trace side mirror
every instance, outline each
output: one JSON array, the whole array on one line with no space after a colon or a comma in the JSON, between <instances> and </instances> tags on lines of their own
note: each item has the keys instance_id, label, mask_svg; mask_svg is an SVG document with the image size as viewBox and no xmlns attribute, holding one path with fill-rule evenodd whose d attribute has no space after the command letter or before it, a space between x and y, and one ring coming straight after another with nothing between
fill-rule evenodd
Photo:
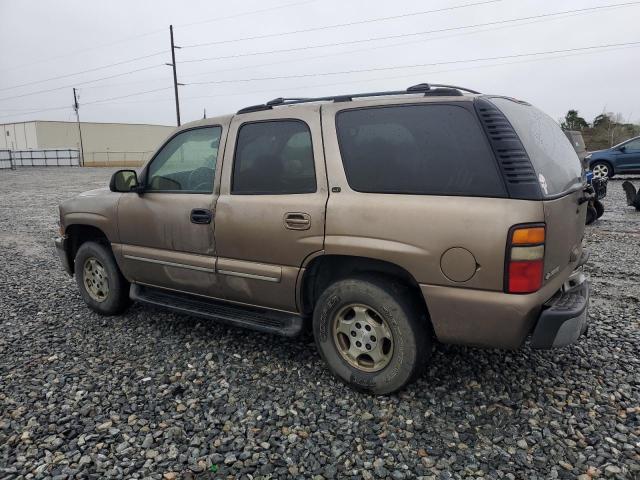
<instances>
[{"instance_id":1,"label":"side mirror","mask_svg":"<svg viewBox=\"0 0 640 480\"><path fill-rule=\"evenodd\" d=\"M110 182L109 187L112 192L134 192L141 193L141 186L138 181L136 170L117 170L112 176Z\"/></svg>"},{"instance_id":2,"label":"side mirror","mask_svg":"<svg viewBox=\"0 0 640 480\"><path fill-rule=\"evenodd\" d=\"M618 149L619 151L624 153L626 151L627 147L623 145L624 146L619 147Z\"/></svg>"}]
</instances>

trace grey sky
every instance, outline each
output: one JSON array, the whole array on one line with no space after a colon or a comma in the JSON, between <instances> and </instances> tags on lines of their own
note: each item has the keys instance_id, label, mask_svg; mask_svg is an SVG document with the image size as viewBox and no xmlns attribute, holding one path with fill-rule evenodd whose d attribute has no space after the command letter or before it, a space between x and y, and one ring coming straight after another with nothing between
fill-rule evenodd
<instances>
[{"instance_id":1,"label":"grey sky","mask_svg":"<svg viewBox=\"0 0 640 480\"><path fill-rule=\"evenodd\" d=\"M460 27L590 7L625 3L625 0L505 0L446 11L318 31L231 42L238 39L477 3L483 0L392 1L298 0L249 0L242 2L200 1L112 1L60 0L56 1L0 0L0 123L37 119L73 120L71 85L79 88L82 120L175 124L171 68L162 64L170 61L168 24L174 23L177 46L226 41L205 47L183 48L177 52L179 81L188 84L180 88L183 123L200 118L205 107L209 117L280 96L315 96L350 92L400 89L422 82L458 84L487 93L506 94L532 102L557 119L570 108L577 108L588 121L604 110L622 113L626 119L640 119L640 96L637 92L640 44L597 52L578 52L461 63L441 63L639 41L640 3L624 7L474 28L454 29ZM185 61L392 36L443 29L452 31L288 52L195 62ZM162 51L159 55L95 71L16 88L9 87L91 69ZM330 75L326 73L437 63L441 65ZM138 72L83 85L86 81L144 68ZM284 5L275 10L223 19L219 18ZM312 74L306 77L247 81L239 80ZM44 93L14 97L59 87L65 88ZM142 95L132 94L155 89L165 89ZM97 101L121 96L105 103Z\"/></svg>"}]
</instances>

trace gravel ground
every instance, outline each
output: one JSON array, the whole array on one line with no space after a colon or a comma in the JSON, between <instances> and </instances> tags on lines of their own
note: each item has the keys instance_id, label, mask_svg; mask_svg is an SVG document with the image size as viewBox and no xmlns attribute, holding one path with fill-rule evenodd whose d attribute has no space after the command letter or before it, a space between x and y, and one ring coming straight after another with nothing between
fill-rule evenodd
<instances>
[{"instance_id":1,"label":"gravel ground","mask_svg":"<svg viewBox=\"0 0 640 480\"><path fill-rule=\"evenodd\" d=\"M85 308L73 280L62 272L50 240L56 234L57 202L78 192L107 184L110 169L25 169L0 173L0 478L265 478L532 478L640 478L640 285L640 213L625 205L619 179L610 182L605 216L586 231L592 254L588 269L593 283L590 333L576 345L555 351L533 351L526 346L517 353L438 345L430 367L418 382L395 397L373 397L359 394L334 381L324 367L310 337L286 339L221 326L214 323L134 305L124 316L102 318Z\"/></svg>"}]
</instances>

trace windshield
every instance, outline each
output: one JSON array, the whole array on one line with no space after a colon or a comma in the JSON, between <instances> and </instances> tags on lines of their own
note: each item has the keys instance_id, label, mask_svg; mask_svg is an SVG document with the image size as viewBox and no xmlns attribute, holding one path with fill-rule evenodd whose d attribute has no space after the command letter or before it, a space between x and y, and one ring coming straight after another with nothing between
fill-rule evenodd
<instances>
[{"instance_id":1,"label":"windshield","mask_svg":"<svg viewBox=\"0 0 640 480\"><path fill-rule=\"evenodd\" d=\"M572 145L556 122L546 114L533 106L507 98L494 97L490 99L505 115L512 125L526 150L533 166L536 171L542 192L546 197L557 196L580 187L583 183L581 163Z\"/></svg>"}]
</instances>

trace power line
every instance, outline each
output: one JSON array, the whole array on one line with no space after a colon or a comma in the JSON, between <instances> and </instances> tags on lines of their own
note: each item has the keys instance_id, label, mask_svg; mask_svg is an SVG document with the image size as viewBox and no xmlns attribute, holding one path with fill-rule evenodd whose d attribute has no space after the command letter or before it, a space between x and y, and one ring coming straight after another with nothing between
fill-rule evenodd
<instances>
[{"instance_id":1,"label":"power line","mask_svg":"<svg viewBox=\"0 0 640 480\"><path fill-rule=\"evenodd\" d=\"M8 90L26 86L33 85L59 79L71 77L73 76L97 71L115 66L121 65L156 56L167 53L164 51L160 51L152 54L137 57L126 60L105 65L85 70L49 78L7 87L0 88L0 91Z\"/></svg>"},{"instance_id":2,"label":"power line","mask_svg":"<svg viewBox=\"0 0 640 480\"><path fill-rule=\"evenodd\" d=\"M620 46L606 47L601 48L609 48L601 52L587 51L549 57L520 60L482 65L476 65L465 67L452 69L438 70L427 72L428 75L495 67L505 66L524 63L544 61L611 51L627 48L632 48L640 42L632 42L628 44L620 44ZM362 79L302 86L288 88L292 90L301 90L313 88L363 83L375 81L388 80L418 77L425 75L425 73L412 73L406 74ZM266 89L242 92L192 96L183 97L183 100L192 100L208 98L217 98L231 96L246 95L263 93L282 92L281 88L276 89ZM148 90L127 95L102 99L84 103L83 106L92 105L97 105L119 99L124 98L171 89L173 87L167 87L163 89ZM29 114L71 108L68 106L61 106L38 110L34 110L0 116L0 118L12 116L21 116ZM122 102L115 102L115 104L148 103L167 101L173 101L172 98L165 97L153 99Z\"/></svg>"},{"instance_id":3,"label":"power line","mask_svg":"<svg viewBox=\"0 0 640 480\"><path fill-rule=\"evenodd\" d=\"M546 18L577 13L582 13L600 10L610 8L616 8L639 5L640 1L617 4L577 9L510 19L453 27L409 33L372 37L362 39L329 43L315 45L272 50L237 54L224 56L182 60L181 63L190 63L246 57L278 53L284 53L329 47L349 45L384 40L388 40L438 33L490 26L500 25L522 21Z\"/></svg>"},{"instance_id":4,"label":"power line","mask_svg":"<svg viewBox=\"0 0 640 480\"><path fill-rule=\"evenodd\" d=\"M192 82L185 85L206 85L230 83L298 78L339 75L345 74L392 70L407 68L416 68L430 66L434 66L473 62L515 58L572 52L621 46L640 45L640 41L632 42L584 47L518 54L499 56L438 62L395 66L348 70L331 72L324 72L305 74L276 76L268 77L259 77L240 79L223 80L199 82Z\"/></svg>"},{"instance_id":5,"label":"power line","mask_svg":"<svg viewBox=\"0 0 640 480\"><path fill-rule=\"evenodd\" d=\"M95 100L90 102L86 102L83 104L84 106L92 104L108 102L108 101L135 96L161 91L170 90L174 87L164 87L162 88L148 90L140 92L137 92L120 96L112 97L104 99Z\"/></svg>"},{"instance_id":6,"label":"power line","mask_svg":"<svg viewBox=\"0 0 640 480\"><path fill-rule=\"evenodd\" d=\"M165 32L164 28L131 36L110 42L94 46L76 50L65 54L47 58L15 66L3 71L6 72L27 67L41 63L45 63L62 58L65 58L89 51L95 50L123 43L136 39L145 37ZM222 17L218 17L196 22L181 24L176 25L182 27L215 22L259 13L311 3L318 0L304 0L304 1L249 11Z\"/></svg>"},{"instance_id":7,"label":"power line","mask_svg":"<svg viewBox=\"0 0 640 480\"><path fill-rule=\"evenodd\" d=\"M69 105L65 105L67 106L54 107L37 110L26 111L22 113L18 114L14 113L10 114L0 115L0 118L4 118L14 116L22 116L34 113L38 113L50 111L66 109L70 109L73 108Z\"/></svg>"},{"instance_id":8,"label":"power line","mask_svg":"<svg viewBox=\"0 0 640 480\"><path fill-rule=\"evenodd\" d=\"M230 15L222 17L218 17L211 19L195 22L182 24L178 24L175 26L181 27L198 25L210 23L225 20L237 18L244 16L267 12L286 8L293 7L316 2L318 0L305 0L303 1L295 2L287 4L271 7L235 14Z\"/></svg>"},{"instance_id":9,"label":"power line","mask_svg":"<svg viewBox=\"0 0 640 480\"><path fill-rule=\"evenodd\" d=\"M377 18L322 26L277 33L266 34L254 36L211 42L188 45L183 46L182 48L192 48L231 43L242 41L269 38L330 29L351 26L396 19L441 12L500 2L504 0L484 0L484 1L430 10Z\"/></svg>"},{"instance_id":10,"label":"power line","mask_svg":"<svg viewBox=\"0 0 640 480\"><path fill-rule=\"evenodd\" d=\"M7 97L0 98L0 101L11 100L16 98L20 98L38 94L50 92L65 89L72 88L79 85L84 85L97 82L103 80L127 75L159 67L165 65L154 65L145 67L100 78L81 82L75 82L74 84L31 92Z\"/></svg>"}]
</instances>

